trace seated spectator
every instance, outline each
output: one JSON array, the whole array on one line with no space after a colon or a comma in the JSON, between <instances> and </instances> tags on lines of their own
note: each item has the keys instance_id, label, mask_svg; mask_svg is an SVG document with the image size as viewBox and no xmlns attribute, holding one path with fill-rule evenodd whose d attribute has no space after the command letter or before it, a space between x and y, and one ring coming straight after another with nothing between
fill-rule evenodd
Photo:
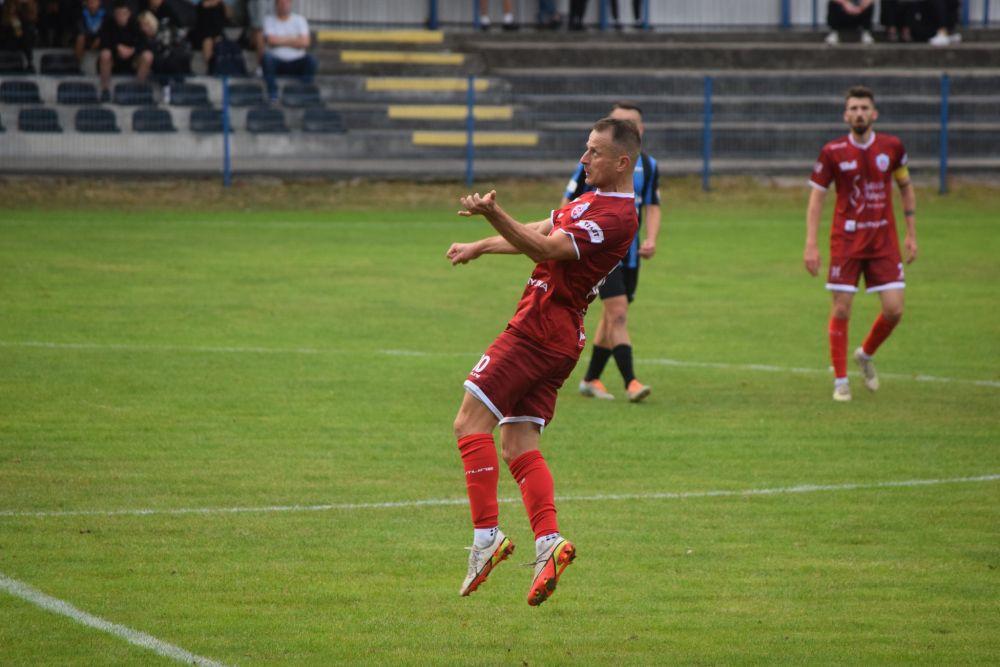
<instances>
[{"instance_id":1,"label":"seated spectator","mask_svg":"<svg viewBox=\"0 0 1000 667\"><path fill-rule=\"evenodd\" d=\"M19 51L24 54L29 71L34 71L33 62L33 49L37 42L37 28L38 8L35 0L6 0L0 8L0 50Z\"/></svg>"},{"instance_id":2,"label":"seated spectator","mask_svg":"<svg viewBox=\"0 0 1000 667\"><path fill-rule=\"evenodd\" d=\"M513 4L512 0L503 0L502 4L503 10L503 30L510 31L517 30L519 26L515 20L513 12ZM489 12L489 6L490 0L479 0L480 16L480 29L484 31L490 30L491 25L491 20Z\"/></svg>"},{"instance_id":3,"label":"seated spectator","mask_svg":"<svg viewBox=\"0 0 1000 667\"><path fill-rule=\"evenodd\" d=\"M643 28L643 0L632 0L632 10L634 21L633 25L637 29ZM622 25L619 14L618 0L610 0L610 7L613 20L613 25L616 30L622 30Z\"/></svg>"},{"instance_id":4,"label":"seated spectator","mask_svg":"<svg viewBox=\"0 0 1000 667\"><path fill-rule=\"evenodd\" d=\"M172 7L164 0L145 0L143 4L146 11L150 12L157 20L158 28L158 34L169 31L171 40L176 39L182 26L182 23L179 17Z\"/></svg>"},{"instance_id":5,"label":"seated spectator","mask_svg":"<svg viewBox=\"0 0 1000 667\"><path fill-rule=\"evenodd\" d=\"M562 25L562 17L557 10L555 0L539 0L539 6L537 20L537 29L557 30Z\"/></svg>"},{"instance_id":6,"label":"seated spectator","mask_svg":"<svg viewBox=\"0 0 1000 667\"><path fill-rule=\"evenodd\" d=\"M961 35L955 32L955 28L958 22L961 0L927 0L928 17L936 33L928 42L933 46L947 46L961 41Z\"/></svg>"},{"instance_id":7,"label":"seated spectator","mask_svg":"<svg viewBox=\"0 0 1000 667\"><path fill-rule=\"evenodd\" d=\"M175 83L183 82L185 76L191 73L190 64L191 54L186 44L176 39L176 32L170 29L166 19L161 23L151 11L145 11L138 16L139 25L151 47L153 55L152 70L163 90L165 102L170 103L170 86Z\"/></svg>"},{"instance_id":8,"label":"seated spectator","mask_svg":"<svg viewBox=\"0 0 1000 667\"><path fill-rule=\"evenodd\" d=\"M265 16L269 14L269 0L247 0L247 6L246 24L247 48L251 48L256 52L258 75L262 75L262 62L265 51L263 24Z\"/></svg>"},{"instance_id":9,"label":"seated spectator","mask_svg":"<svg viewBox=\"0 0 1000 667\"><path fill-rule=\"evenodd\" d=\"M99 69L101 81L101 102L110 101L110 81L112 74L135 74L138 81L144 82L151 71L153 56L151 47L142 31L133 17L127 0L115 0L111 20L105 21L100 35L101 47L99 59Z\"/></svg>"},{"instance_id":10,"label":"seated spectator","mask_svg":"<svg viewBox=\"0 0 1000 667\"><path fill-rule=\"evenodd\" d=\"M230 10L223 0L201 0L197 7L196 20L194 26L189 34L189 39L193 48L201 50L207 67L211 64L216 44L223 38L223 33Z\"/></svg>"},{"instance_id":11,"label":"seated spectator","mask_svg":"<svg viewBox=\"0 0 1000 667\"><path fill-rule=\"evenodd\" d=\"M48 47L63 48L70 45L76 25L76 18L80 5L79 0L42 0L40 7L38 23L39 44Z\"/></svg>"},{"instance_id":12,"label":"seated spectator","mask_svg":"<svg viewBox=\"0 0 1000 667\"><path fill-rule=\"evenodd\" d=\"M586 28L583 23L583 18L586 12L587 0L570 0L569 8L568 27L569 31L582 31Z\"/></svg>"},{"instance_id":13,"label":"seated spectator","mask_svg":"<svg viewBox=\"0 0 1000 667\"><path fill-rule=\"evenodd\" d=\"M829 0L827 21L831 31L825 40L827 44L834 45L840 42L840 32L851 30L860 30L862 44L873 44L874 40L871 34L874 5L874 0Z\"/></svg>"},{"instance_id":14,"label":"seated spectator","mask_svg":"<svg viewBox=\"0 0 1000 667\"><path fill-rule=\"evenodd\" d=\"M261 63L270 102L276 102L278 98L278 91L276 79L278 75L299 76L304 82L310 82L317 69L317 63L314 57L306 51L310 45L310 33L307 21L303 16L291 12L292 0L275 0L275 14L266 16L264 20L263 32L266 49Z\"/></svg>"},{"instance_id":15,"label":"seated spectator","mask_svg":"<svg viewBox=\"0 0 1000 667\"><path fill-rule=\"evenodd\" d=\"M84 0L82 9L77 25L77 34L74 46L74 50L78 61L82 62L84 55L87 51L100 52L100 35L107 12L103 6L101 0Z\"/></svg>"},{"instance_id":16,"label":"seated spectator","mask_svg":"<svg viewBox=\"0 0 1000 667\"><path fill-rule=\"evenodd\" d=\"M913 29L916 24L918 16L918 11L922 5L924 0L881 0L881 23L886 29L886 35L889 42L913 42Z\"/></svg>"}]
</instances>

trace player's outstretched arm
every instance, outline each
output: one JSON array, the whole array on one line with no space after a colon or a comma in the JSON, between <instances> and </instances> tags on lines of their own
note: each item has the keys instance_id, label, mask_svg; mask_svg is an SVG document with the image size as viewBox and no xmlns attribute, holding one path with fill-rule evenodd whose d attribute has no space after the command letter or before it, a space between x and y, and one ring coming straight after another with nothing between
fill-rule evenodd
<instances>
[{"instance_id":1,"label":"player's outstretched arm","mask_svg":"<svg viewBox=\"0 0 1000 667\"><path fill-rule=\"evenodd\" d=\"M522 252L501 236L497 235L469 243L453 243L446 253L446 257L451 261L452 265L465 264L485 254L520 254ZM542 234L548 234L552 226L551 220L548 219L523 225Z\"/></svg>"},{"instance_id":2,"label":"player's outstretched arm","mask_svg":"<svg viewBox=\"0 0 1000 667\"><path fill-rule=\"evenodd\" d=\"M811 192L807 209L806 232L805 248L803 255L803 259L806 270L813 276L817 275L822 264L817 239L823 204L826 195L825 191L813 188Z\"/></svg>"},{"instance_id":3,"label":"player's outstretched arm","mask_svg":"<svg viewBox=\"0 0 1000 667\"><path fill-rule=\"evenodd\" d=\"M492 191L483 196L477 193L460 198L462 208L457 214L466 217L482 214L487 220L513 248L529 257L536 262L551 260L559 261L577 259L576 248L572 239L565 234L547 235L542 233L532 225L522 225L506 213L496 201L496 192Z\"/></svg>"}]
</instances>

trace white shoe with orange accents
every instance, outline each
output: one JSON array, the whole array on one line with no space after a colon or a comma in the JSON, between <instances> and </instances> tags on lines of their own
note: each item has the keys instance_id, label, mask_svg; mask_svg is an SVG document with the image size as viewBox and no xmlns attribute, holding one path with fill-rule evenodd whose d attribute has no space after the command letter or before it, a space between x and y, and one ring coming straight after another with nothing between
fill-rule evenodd
<instances>
[{"instance_id":1,"label":"white shoe with orange accents","mask_svg":"<svg viewBox=\"0 0 1000 667\"><path fill-rule=\"evenodd\" d=\"M473 592L484 582L495 567L513 553L514 545L499 528L491 545L480 550L473 546L468 548L470 552L467 575L460 589L460 596L467 596Z\"/></svg>"},{"instance_id":2,"label":"white shoe with orange accents","mask_svg":"<svg viewBox=\"0 0 1000 667\"><path fill-rule=\"evenodd\" d=\"M576 558L576 549L572 543L560 536L548 542L543 542L536 547L537 557L533 564L535 569L531 587L528 594L528 604L532 606L538 606L550 597L555 590L559 579L563 571Z\"/></svg>"}]
</instances>

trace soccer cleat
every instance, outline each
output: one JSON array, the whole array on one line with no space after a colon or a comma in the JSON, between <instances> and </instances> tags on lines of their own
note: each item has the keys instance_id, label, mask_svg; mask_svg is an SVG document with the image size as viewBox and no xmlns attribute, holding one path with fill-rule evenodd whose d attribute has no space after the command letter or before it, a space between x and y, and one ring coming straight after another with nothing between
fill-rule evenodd
<instances>
[{"instance_id":1,"label":"soccer cleat","mask_svg":"<svg viewBox=\"0 0 1000 667\"><path fill-rule=\"evenodd\" d=\"M607 389L599 379L595 379L590 381L582 380L579 386L579 392L585 396L606 400L613 400L614 396L607 391Z\"/></svg>"},{"instance_id":2,"label":"soccer cleat","mask_svg":"<svg viewBox=\"0 0 1000 667\"><path fill-rule=\"evenodd\" d=\"M852 400L849 384L843 383L845 384L835 385L833 395L833 400L839 402L848 402Z\"/></svg>"},{"instance_id":3,"label":"soccer cleat","mask_svg":"<svg viewBox=\"0 0 1000 667\"><path fill-rule=\"evenodd\" d=\"M864 383L867 389L873 392L879 389L880 384L872 357L865 354L862 348L859 347L854 353L854 358L859 366L864 378Z\"/></svg>"},{"instance_id":4,"label":"soccer cleat","mask_svg":"<svg viewBox=\"0 0 1000 667\"><path fill-rule=\"evenodd\" d=\"M531 565L535 567L532 583L528 596L528 604L532 606L538 606L550 597L555 590L560 576L565 569L575 558L576 554L574 545L561 537L553 540L553 544L544 548Z\"/></svg>"},{"instance_id":5,"label":"soccer cleat","mask_svg":"<svg viewBox=\"0 0 1000 667\"><path fill-rule=\"evenodd\" d=\"M495 567L514 552L514 544L498 529L492 545L480 550L473 547L467 547L470 551L468 572L460 590L460 596L467 596L473 592L484 582Z\"/></svg>"},{"instance_id":6,"label":"soccer cleat","mask_svg":"<svg viewBox=\"0 0 1000 667\"><path fill-rule=\"evenodd\" d=\"M643 400L651 394L651 387L642 384L637 380L633 379L629 384L627 388L627 394L630 402L637 403Z\"/></svg>"}]
</instances>

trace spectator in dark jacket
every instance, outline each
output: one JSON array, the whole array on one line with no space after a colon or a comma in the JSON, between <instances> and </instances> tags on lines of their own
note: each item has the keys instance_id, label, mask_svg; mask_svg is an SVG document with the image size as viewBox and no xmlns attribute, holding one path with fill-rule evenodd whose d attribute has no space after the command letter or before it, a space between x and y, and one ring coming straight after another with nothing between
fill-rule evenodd
<instances>
[{"instance_id":1,"label":"spectator in dark jacket","mask_svg":"<svg viewBox=\"0 0 1000 667\"><path fill-rule=\"evenodd\" d=\"M216 44L223 36L223 31L228 17L229 7L221 0L203 0L198 4L195 24L189 35L192 48L201 50L207 67L211 63Z\"/></svg>"},{"instance_id":2,"label":"spectator in dark jacket","mask_svg":"<svg viewBox=\"0 0 1000 667\"><path fill-rule=\"evenodd\" d=\"M133 17L127 0L115 0L112 19L105 22L100 35L101 49L99 60L99 69L102 89L101 96L102 101L110 101L110 81L112 74L135 74L139 82L144 82L150 73L153 61L153 54L149 42Z\"/></svg>"},{"instance_id":3,"label":"spectator in dark jacket","mask_svg":"<svg viewBox=\"0 0 1000 667\"><path fill-rule=\"evenodd\" d=\"M77 33L74 46L75 53L78 61L82 62L84 55L87 51L100 51L100 34L104 23L107 18L107 11L102 4L101 0L84 0L82 9L79 14L77 25Z\"/></svg>"},{"instance_id":4,"label":"spectator in dark jacket","mask_svg":"<svg viewBox=\"0 0 1000 667\"><path fill-rule=\"evenodd\" d=\"M827 22L831 30L825 40L828 45L837 45L840 40L839 32L851 30L860 30L862 44L873 44L874 40L871 33L874 9L874 0L829 0L828 5Z\"/></svg>"},{"instance_id":5,"label":"spectator in dark jacket","mask_svg":"<svg viewBox=\"0 0 1000 667\"><path fill-rule=\"evenodd\" d=\"M27 62L27 68L33 72L33 50L37 42L37 28L38 10L36 0L7 0L0 8L0 50L19 51L23 53Z\"/></svg>"},{"instance_id":6,"label":"spectator in dark jacket","mask_svg":"<svg viewBox=\"0 0 1000 667\"><path fill-rule=\"evenodd\" d=\"M166 19L161 23L151 11L143 11L138 18L138 23L151 47L153 54L152 72L156 77L163 89L164 102L170 103L170 85L184 81L185 75L190 74L190 53L186 43L179 42L175 37L175 32L170 29Z\"/></svg>"}]
</instances>

